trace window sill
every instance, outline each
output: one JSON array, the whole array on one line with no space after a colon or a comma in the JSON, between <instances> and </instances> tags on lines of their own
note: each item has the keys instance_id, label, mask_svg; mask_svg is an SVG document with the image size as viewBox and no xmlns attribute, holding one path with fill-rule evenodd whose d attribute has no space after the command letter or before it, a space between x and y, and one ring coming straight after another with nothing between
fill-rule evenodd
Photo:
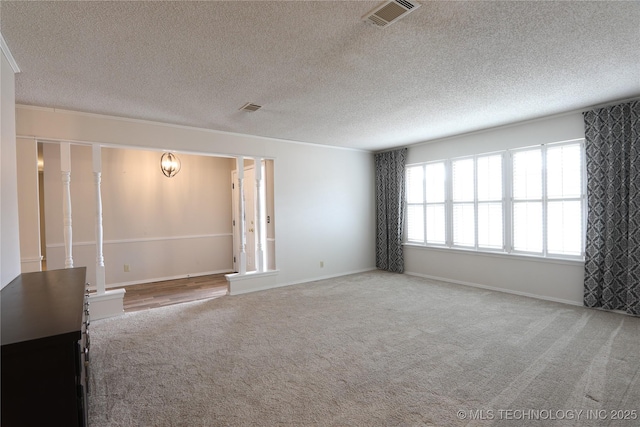
<instances>
[{"instance_id":1,"label":"window sill","mask_svg":"<svg viewBox=\"0 0 640 427\"><path fill-rule=\"evenodd\" d=\"M519 254L499 252L479 251L471 249L459 248L452 248L440 246L430 246L404 242L403 246L417 249L453 253L465 254L496 258L509 259L513 260L514 259L537 262L582 266L584 265L584 259L577 259L550 257L534 256L536 255Z\"/></svg>"}]
</instances>

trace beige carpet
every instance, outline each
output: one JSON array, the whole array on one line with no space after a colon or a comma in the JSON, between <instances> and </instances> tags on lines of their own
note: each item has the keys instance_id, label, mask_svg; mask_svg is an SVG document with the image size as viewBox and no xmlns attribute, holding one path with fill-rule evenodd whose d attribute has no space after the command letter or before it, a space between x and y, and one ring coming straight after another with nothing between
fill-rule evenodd
<instances>
[{"instance_id":1,"label":"beige carpet","mask_svg":"<svg viewBox=\"0 0 640 427\"><path fill-rule=\"evenodd\" d=\"M90 426L422 426L505 425L566 426L640 426L640 318L582 308L450 284L436 283L414 277L378 271L244 295L165 307L92 322ZM633 418L627 421L611 420L617 415Z\"/></svg>"}]
</instances>

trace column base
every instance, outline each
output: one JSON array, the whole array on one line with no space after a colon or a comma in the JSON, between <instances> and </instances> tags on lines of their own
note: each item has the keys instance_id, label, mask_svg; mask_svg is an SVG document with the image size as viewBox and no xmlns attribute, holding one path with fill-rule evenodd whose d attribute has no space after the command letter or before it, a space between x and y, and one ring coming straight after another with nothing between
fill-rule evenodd
<instances>
[{"instance_id":1,"label":"column base","mask_svg":"<svg viewBox=\"0 0 640 427\"><path fill-rule=\"evenodd\" d=\"M236 273L227 275L225 276L229 284L229 295L236 295L256 291L264 290L273 288L277 286L277 281L278 269L265 272L249 272L245 274Z\"/></svg>"},{"instance_id":2,"label":"column base","mask_svg":"<svg viewBox=\"0 0 640 427\"><path fill-rule=\"evenodd\" d=\"M102 294L93 293L89 295L90 311L90 316L91 320L97 320L120 315L124 313L123 303L123 299L126 291L123 289L116 289L114 290L109 290Z\"/></svg>"}]
</instances>

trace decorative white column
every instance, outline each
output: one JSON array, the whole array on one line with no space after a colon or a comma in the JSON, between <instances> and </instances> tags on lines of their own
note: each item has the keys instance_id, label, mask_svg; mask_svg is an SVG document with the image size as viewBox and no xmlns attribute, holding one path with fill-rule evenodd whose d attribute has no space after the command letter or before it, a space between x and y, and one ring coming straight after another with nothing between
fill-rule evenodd
<instances>
[{"instance_id":1,"label":"decorative white column","mask_svg":"<svg viewBox=\"0 0 640 427\"><path fill-rule=\"evenodd\" d=\"M229 295L235 295L260 290L267 289L278 286L279 270L268 270L268 265L266 261L268 250L266 246L266 198L265 171L262 158L254 158L255 163L254 168L256 192L254 197L255 205L255 218L246 218L244 186L244 157L236 158L239 195L238 212L238 231L241 245L239 273L225 275L229 285ZM255 251L256 259L256 271L246 272L246 223L245 219L253 219L256 233Z\"/></svg>"},{"instance_id":2,"label":"decorative white column","mask_svg":"<svg viewBox=\"0 0 640 427\"><path fill-rule=\"evenodd\" d=\"M60 143L61 165L61 176L63 187L63 216L64 232L65 254L65 268L73 268L72 245L72 214L70 188L71 163L70 156L70 143Z\"/></svg>"},{"instance_id":3,"label":"decorative white column","mask_svg":"<svg viewBox=\"0 0 640 427\"><path fill-rule=\"evenodd\" d=\"M239 274L243 275L246 274L246 264L247 266L246 252L245 217L245 206L244 183L244 157L241 156L236 158L237 173L238 181L238 195L239 205L237 218L240 248L239 261Z\"/></svg>"},{"instance_id":4,"label":"decorative white column","mask_svg":"<svg viewBox=\"0 0 640 427\"><path fill-rule=\"evenodd\" d=\"M96 144L92 148L93 172L94 176L95 192L96 197L95 204L96 211L95 218L96 259L96 285L98 294L104 294L106 290L105 281L105 269L103 251L103 232L102 211L101 188L101 172L102 168L101 155L101 146Z\"/></svg>"},{"instance_id":5,"label":"decorative white column","mask_svg":"<svg viewBox=\"0 0 640 427\"><path fill-rule=\"evenodd\" d=\"M101 157L101 146L96 144L92 148L92 160L95 190L95 228L96 250L96 271L95 284L98 291L89 295L91 319L100 319L119 315L124 312L123 300L125 293L125 289L118 289L106 290L105 269L103 250L103 233L102 214L101 181L102 164Z\"/></svg>"},{"instance_id":6,"label":"decorative white column","mask_svg":"<svg viewBox=\"0 0 640 427\"><path fill-rule=\"evenodd\" d=\"M256 266L258 272L264 272L266 263L265 262L264 239L265 224L263 220L264 212L264 179L263 181L264 170L262 158L254 158L255 168L255 184L256 188L255 195L255 205L256 219L255 223L256 239Z\"/></svg>"}]
</instances>

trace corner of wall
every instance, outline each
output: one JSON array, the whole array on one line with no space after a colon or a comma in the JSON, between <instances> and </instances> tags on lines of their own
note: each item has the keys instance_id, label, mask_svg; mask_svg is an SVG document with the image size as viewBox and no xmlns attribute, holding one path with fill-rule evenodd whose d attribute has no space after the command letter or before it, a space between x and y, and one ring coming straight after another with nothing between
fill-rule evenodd
<instances>
[{"instance_id":1,"label":"corner of wall","mask_svg":"<svg viewBox=\"0 0 640 427\"><path fill-rule=\"evenodd\" d=\"M0 161L1 165L0 180L1 193L0 198L0 232L2 236L0 247L0 287L4 287L20 274L20 252L17 187L16 147L15 110L15 78L14 73L19 70L0 33L0 43L2 52L0 70Z\"/></svg>"}]
</instances>

